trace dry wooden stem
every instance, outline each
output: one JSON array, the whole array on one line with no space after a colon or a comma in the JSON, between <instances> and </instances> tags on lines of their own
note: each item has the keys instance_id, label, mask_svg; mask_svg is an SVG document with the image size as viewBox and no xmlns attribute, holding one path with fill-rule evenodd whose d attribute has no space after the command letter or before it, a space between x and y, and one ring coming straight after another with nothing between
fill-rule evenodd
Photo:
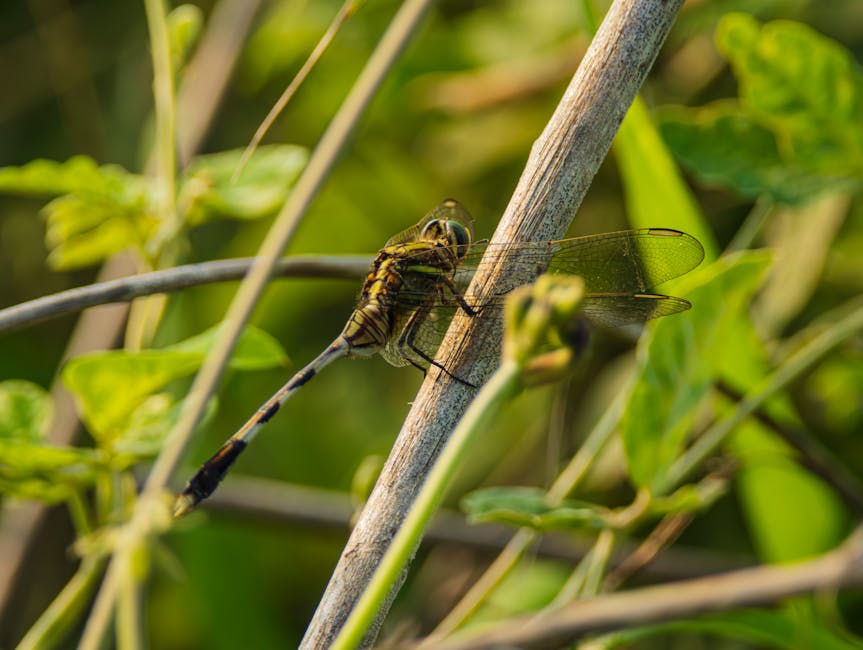
<instances>
[{"instance_id":1,"label":"dry wooden stem","mask_svg":"<svg viewBox=\"0 0 863 650\"><path fill-rule=\"evenodd\" d=\"M610 10L547 127L535 143L525 169L492 241L536 241L562 237L583 199L628 108L644 80L672 24L683 0L616 0ZM306 649L329 647L368 582L446 438L465 409L474 391L434 370L428 373L374 490L344 550L301 646ZM500 333L474 326L469 318L456 317L438 356L449 354L447 365L455 375L477 383L489 375L492 367L475 362L471 354L471 344L482 340L486 356L490 345L499 345ZM477 275L473 285L475 292L493 291L499 279L513 277L505 259L500 264ZM370 643L387 611L385 607L365 643Z\"/></svg>"}]
</instances>

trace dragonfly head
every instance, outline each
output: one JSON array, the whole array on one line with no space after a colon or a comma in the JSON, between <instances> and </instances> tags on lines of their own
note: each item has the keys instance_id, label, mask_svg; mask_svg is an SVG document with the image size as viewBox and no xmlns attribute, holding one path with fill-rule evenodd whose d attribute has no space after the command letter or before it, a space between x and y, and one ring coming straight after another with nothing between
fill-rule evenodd
<instances>
[{"instance_id":1,"label":"dragonfly head","mask_svg":"<svg viewBox=\"0 0 863 650\"><path fill-rule=\"evenodd\" d=\"M469 228L459 222L449 219L433 219L424 226L420 236L420 240L437 242L451 249L457 260L461 260L466 256L471 244L471 233Z\"/></svg>"}]
</instances>

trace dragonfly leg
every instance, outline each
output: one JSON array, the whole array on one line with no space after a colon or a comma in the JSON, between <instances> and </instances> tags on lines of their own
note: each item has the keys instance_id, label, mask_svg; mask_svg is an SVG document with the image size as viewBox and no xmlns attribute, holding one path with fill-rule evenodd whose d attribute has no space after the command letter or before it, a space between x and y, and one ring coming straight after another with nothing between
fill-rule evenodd
<instances>
[{"instance_id":1,"label":"dragonfly leg","mask_svg":"<svg viewBox=\"0 0 863 650\"><path fill-rule=\"evenodd\" d=\"M401 332L397 344L399 349L409 349L429 366L435 366L453 379L469 387L477 388L477 386L453 374L443 365L433 359L415 344L415 338L421 324L428 314L428 306L418 308L412 312ZM404 358L412 365L425 371L427 369L405 354Z\"/></svg>"},{"instance_id":2,"label":"dragonfly leg","mask_svg":"<svg viewBox=\"0 0 863 650\"><path fill-rule=\"evenodd\" d=\"M461 308L467 316L472 317L476 316L479 312L479 310L470 306L466 301L458 288L455 284L450 276L446 274L442 274L440 279L444 282Z\"/></svg>"}]
</instances>

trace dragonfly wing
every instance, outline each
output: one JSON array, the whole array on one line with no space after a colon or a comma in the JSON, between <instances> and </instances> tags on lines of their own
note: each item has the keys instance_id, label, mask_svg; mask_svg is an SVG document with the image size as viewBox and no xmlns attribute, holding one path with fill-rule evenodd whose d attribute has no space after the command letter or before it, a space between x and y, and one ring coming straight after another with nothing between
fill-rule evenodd
<instances>
[{"instance_id":1,"label":"dragonfly wing","mask_svg":"<svg viewBox=\"0 0 863 650\"><path fill-rule=\"evenodd\" d=\"M402 310L404 314L397 322L394 335L382 352L382 356L392 365L401 366L409 364L426 369L429 365L428 359L434 359L438 349L456 312L461 309L458 305L444 302L440 298L430 299L424 307L425 316L408 325L410 311ZM636 324L688 310L692 305L685 299L666 295L633 293L629 294L587 294L582 302L581 312L593 325L606 328L613 328ZM490 298L482 304L471 304L477 312L475 319L502 319L505 295ZM496 346L489 346L489 356L499 354ZM411 331L404 331L409 326Z\"/></svg>"},{"instance_id":2,"label":"dragonfly wing","mask_svg":"<svg viewBox=\"0 0 863 650\"><path fill-rule=\"evenodd\" d=\"M674 230L653 228L606 233L550 242L511 244L482 244L472 247L464 266L469 267L496 262L505 254L513 257L511 276L515 285L525 276L532 276L545 271L569 273L581 276L585 281L587 291L591 293L641 293L690 271L700 263L704 255L703 249L698 241L689 235Z\"/></svg>"},{"instance_id":3,"label":"dragonfly wing","mask_svg":"<svg viewBox=\"0 0 863 650\"><path fill-rule=\"evenodd\" d=\"M592 323L606 327L617 327L633 324L640 324L649 320L685 311L692 306L686 299L656 294L594 294L586 296L582 303L581 312L587 316Z\"/></svg>"},{"instance_id":4,"label":"dragonfly wing","mask_svg":"<svg viewBox=\"0 0 863 650\"><path fill-rule=\"evenodd\" d=\"M458 307L450 305L437 305L433 308L424 306L418 307L412 312L401 315L397 320L395 334L380 353L391 365L400 366L410 364L426 370L434 358Z\"/></svg>"},{"instance_id":5,"label":"dragonfly wing","mask_svg":"<svg viewBox=\"0 0 863 650\"><path fill-rule=\"evenodd\" d=\"M407 321L410 316L410 312L406 312L399 313L395 320L393 334L384 347L380 352L381 355L387 362L396 367L401 367L411 363L410 358L403 354L400 348L399 342L400 334L403 330Z\"/></svg>"}]
</instances>

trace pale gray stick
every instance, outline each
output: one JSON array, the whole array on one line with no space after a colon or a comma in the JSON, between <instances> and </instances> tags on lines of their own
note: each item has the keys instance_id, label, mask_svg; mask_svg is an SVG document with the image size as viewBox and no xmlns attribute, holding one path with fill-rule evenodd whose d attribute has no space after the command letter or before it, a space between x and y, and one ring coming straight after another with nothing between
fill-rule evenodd
<instances>
[{"instance_id":1,"label":"pale gray stick","mask_svg":"<svg viewBox=\"0 0 863 650\"><path fill-rule=\"evenodd\" d=\"M814 559L790 565L760 567L740 570L722 575L667 584L603 596L587 601L578 601L549 614L516 619L483 634L438 643L435 650L488 650L505 647L510 648L557 647L566 646L589 633L608 631L673 621L711 612L718 612L773 603L799 594L810 594L863 584L863 527L859 529L839 548Z\"/></svg>"},{"instance_id":2,"label":"pale gray stick","mask_svg":"<svg viewBox=\"0 0 863 650\"><path fill-rule=\"evenodd\" d=\"M0 334L94 306L111 303L126 302L142 296L171 292L199 285L240 279L244 277L255 258L237 258L181 266L148 273L124 277L68 290L33 300L0 310ZM371 261L371 256L327 256L307 255L280 259L274 272L274 276L295 277L362 279Z\"/></svg>"},{"instance_id":3,"label":"pale gray stick","mask_svg":"<svg viewBox=\"0 0 863 650\"><path fill-rule=\"evenodd\" d=\"M492 241L502 242L539 241L562 237L588 189L627 110L645 78L673 22L683 0L615 0L546 129L534 144L528 163ZM307 649L328 647L340 630L396 532L447 435L463 413L474 391L433 368L421 387L388 460L346 546L300 647ZM470 318L459 315L454 321L438 356L449 353L447 364L453 375L479 383L490 373L492 367L475 362L468 342L483 341L483 354L488 357L489 346L499 345L500 335L482 322L472 327ZM497 266L479 271L473 286L489 292L504 278L511 282L512 272L504 259ZM364 644L371 644L390 603L382 609ZM389 597L391 601L402 581Z\"/></svg>"}]
</instances>

